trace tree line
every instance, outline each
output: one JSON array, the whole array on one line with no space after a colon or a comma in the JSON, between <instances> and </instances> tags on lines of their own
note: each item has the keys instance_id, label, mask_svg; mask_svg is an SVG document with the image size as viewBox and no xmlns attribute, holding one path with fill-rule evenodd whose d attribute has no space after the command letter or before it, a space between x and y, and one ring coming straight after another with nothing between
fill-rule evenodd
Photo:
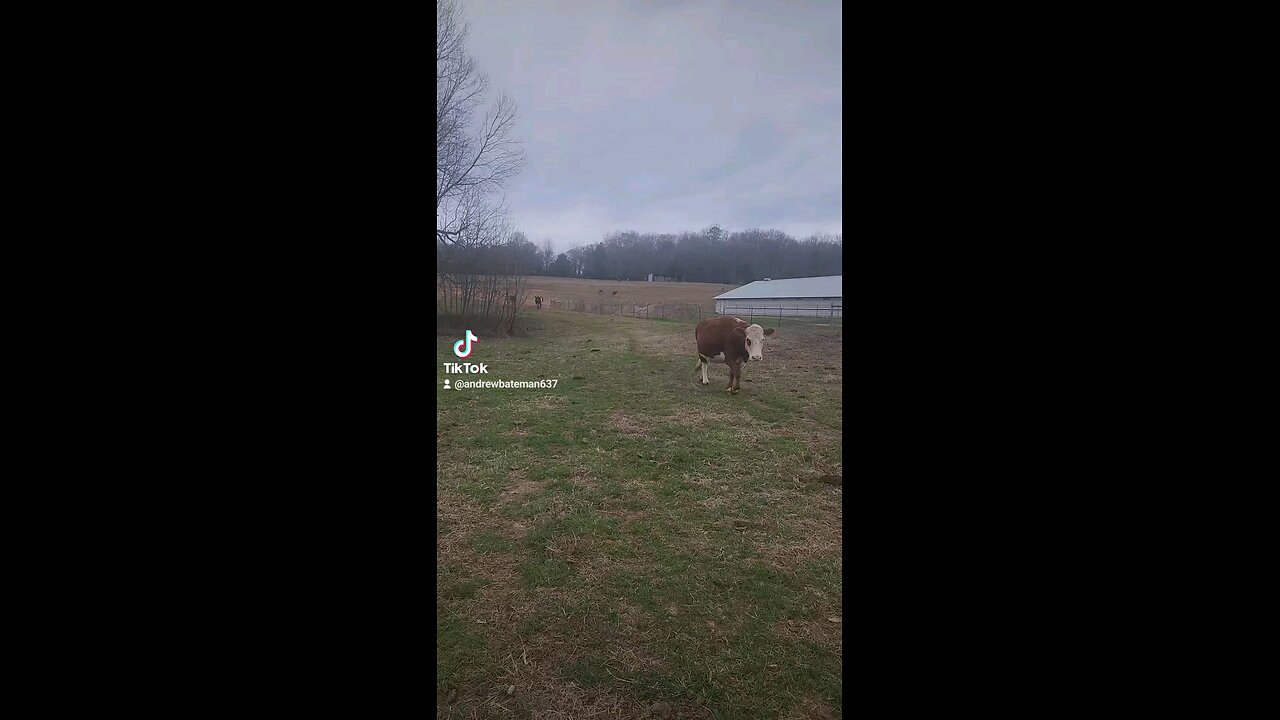
<instances>
[{"instance_id":1,"label":"tree line","mask_svg":"<svg viewBox=\"0 0 1280 720\"><path fill-rule=\"evenodd\" d=\"M617 280L645 280L651 273L668 279L692 282L745 283L764 278L803 277L842 274L842 236L821 234L798 240L781 231L752 229L728 233L715 225L700 231L675 234L640 233L634 231L611 233L601 242L554 254L549 240L544 240L540 248L519 231L512 233L474 268L480 272L515 271L522 274Z\"/></svg>"}]
</instances>

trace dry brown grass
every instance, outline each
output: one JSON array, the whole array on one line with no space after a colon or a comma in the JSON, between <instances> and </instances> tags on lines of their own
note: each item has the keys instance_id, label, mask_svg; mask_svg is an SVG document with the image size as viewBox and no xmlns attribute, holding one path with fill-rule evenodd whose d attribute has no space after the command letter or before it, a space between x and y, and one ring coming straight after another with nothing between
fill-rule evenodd
<instances>
[{"instance_id":1,"label":"dry brown grass","mask_svg":"<svg viewBox=\"0 0 1280 720\"><path fill-rule=\"evenodd\" d=\"M498 495L500 504L507 504L522 496L534 493L543 489L546 484L530 481L527 477L526 472L522 469L517 469L509 472L508 479L509 485Z\"/></svg>"},{"instance_id":2,"label":"dry brown grass","mask_svg":"<svg viewBox=\"0 0 1280 720\"><path fill-rule=\"evenodd\" d=\"M699 406L684 406L675 409L672 416L675 421L682 424L697 426L709 423L721 421L723 418L722 414Z\"/></svg>"},{"instance_id":3,"label":"dry brown grass","mask_svg":"<svg viewBox=\"0 0 1280 720\"><path fill-rule=\"evenodd\" d=\"M544 299L544 311L548 310L550 300L580 300L588 302L604 301L645 304L680 303L702 303L709 311L714 305L714 297L738 286L732 284L625 281L617 281L543 277L528 277L527 306L534 307L534 296L541 295Z\"/></svg>"},{"instance_id":4,"label":"dry brown grass","mask_svg":"<svg viewBox=\"0 0 1280 720\"><path fill-rule=\"evenodd\" d=\"M795 708L782 719L784 720L833 720L839 716L827 703L812 697L805 697L800 700Z\"/></svg>"},{"instance_id":5,"label":"dry brown grass","mask_svg":"<svg viewBox=\"0 0 1280 720\"><path fill-rule=\"evenodd\" d=\"M806 620L788 619L780 621L775 625L775 631L779 636L792 640L801 640L829 647L839 647L841 640L841 633L842 617L840 623L825 619L816 621ZM839 617L838 613L829 617Z\"/></svg>"},{"instance_id":6,"label":"dry brown grass","mask_svg":"<svg viewBox=\"0 0 1280 720\"><path fill-rule=\"evenodd\" d=\"M437 494L437 518L457 529L437 539L437 564L466 568L469 574L489 581L467 602L467 616L474 632L483 637L488 647L507 650L499 663L500 671L478 686L451 688L436 713L441 718L525 717L530 718L641 717L646 708L638 701L604 689L585 690L561 678L556 670L575 655L570 627L553 627L522 642L515 630L548 602L572 608L573 599L554 592L540 593L548 597L530 599L519 590L516 556L506 553L476 554L468 544L479 533L491 532L520 543L531 526L523 522L512 522L468 499L446 492ZM547 544L549 552L578 558L591 553L590 543L557 537Z\"/></svg>"},{"instance_id":7,"label":"dry brown grass","mask_svg":"<svg viewBox=\"0 0 1280 720\"><path fill-rule=\"evenodd\" d=\"M641 353L651 355L684 355L689 357L690 375L694 374L692 368L698 363L696 343L693 331L688 329L669 330L665 332L653 332L651 328L635 329L634 340L634 348Z\"/></svg>"},{"instance_id":8,"label":"dry brown grass","mask_svg":"<svg viewBox=\"0 0 1280 720\"><path fill-rule=\"evenodd\" d=\"M613 426L624 436L645 438L650 437L646 424L637 417L628 414L621 410L615 410L611 416Z\"/></svg>"}]
</instances>

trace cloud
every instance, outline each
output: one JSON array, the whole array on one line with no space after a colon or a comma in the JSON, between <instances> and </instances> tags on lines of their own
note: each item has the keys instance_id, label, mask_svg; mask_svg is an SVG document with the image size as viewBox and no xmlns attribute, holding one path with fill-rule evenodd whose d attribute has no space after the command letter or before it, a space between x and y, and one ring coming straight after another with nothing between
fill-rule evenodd
<instances>
[{"instance_id":1,"label":"cloud","mask_svg":"<svg viewBox=\"0 0 1280 720\"><path fill-rule=\"evenodd\" d=\"M491 80L491 88L512 94L521 113L515 132L525 142L528 164L506 191L514 222L532 238L552 237L556 249L599 241L606 233L625 230L679 232L718 223L727 228L767 227L802 236L816 231L841 232L842 127L841 8L839 2L620 1L462 0L472 31L469 48Z\"/></svg>"}]
</instances>

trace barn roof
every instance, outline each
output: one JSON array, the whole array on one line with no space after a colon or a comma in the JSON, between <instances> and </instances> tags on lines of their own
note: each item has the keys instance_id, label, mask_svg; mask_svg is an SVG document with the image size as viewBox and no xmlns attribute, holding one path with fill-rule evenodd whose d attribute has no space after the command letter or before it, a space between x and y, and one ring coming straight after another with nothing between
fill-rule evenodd
<instances>
[{"instance_id":1,"label":"barn roof","mask_svg":"<svg viewBox=\"0 0 1280 720\"><path fill-rule=\"evenodd\" d=\"M805 298L842 298L842 275L755 281L717 296L713 299L730 299Z\"/></svg>"}]
</instances>

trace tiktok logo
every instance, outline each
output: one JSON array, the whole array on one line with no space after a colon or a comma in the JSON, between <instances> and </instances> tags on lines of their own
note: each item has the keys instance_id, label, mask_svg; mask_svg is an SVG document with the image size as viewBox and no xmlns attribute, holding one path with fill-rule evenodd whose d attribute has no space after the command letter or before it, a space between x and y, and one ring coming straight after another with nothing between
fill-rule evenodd
<instances>
[{"instance_id":1,"label":"tiktok logo","mask_svg":"<svg viewBox=\"0 0 1280 720\"><path fill-rule=\"evenodd\" d=\"M464 339L456 342L453 347L454 354L460 358L468 358L472 351L472 342L480 339L471 331L466 329ZM462 349L465 343L465 350Z\"/></svg>"}]
</instances>

